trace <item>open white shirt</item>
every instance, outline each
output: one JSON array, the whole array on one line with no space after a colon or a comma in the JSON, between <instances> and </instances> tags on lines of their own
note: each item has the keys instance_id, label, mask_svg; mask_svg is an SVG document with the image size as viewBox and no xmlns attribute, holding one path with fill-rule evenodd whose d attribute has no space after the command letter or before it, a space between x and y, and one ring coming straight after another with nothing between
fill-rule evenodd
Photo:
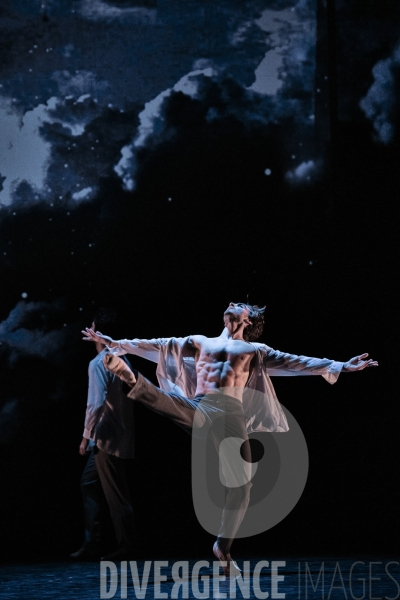
<instances>
[{"instance_id":1,"label":"open white shirt","mask_svg":"<svg viewBox=\"0 0 400 600\"><path fill-rule=\"evenodd\" d=\"M243 407L248 433L265 431L270 432L285 432L289 429L286 417L276 395L270 376L320 375L331 384L336 382L341 371L344 363L326 359L322 359L285 353L273 349L264 344L251 343L255 350L255 365L246 385L243 396ZM157 377L161 389L192 399L195 395L197 381L194 357L184 357L182 352L183 348L188 342L190 336L183 338L165 338L121 340L113 351L116 355L133 354L157 363ZM258 394L252 394L250 390L257 390Z\"/></svg>"}]
</instances>

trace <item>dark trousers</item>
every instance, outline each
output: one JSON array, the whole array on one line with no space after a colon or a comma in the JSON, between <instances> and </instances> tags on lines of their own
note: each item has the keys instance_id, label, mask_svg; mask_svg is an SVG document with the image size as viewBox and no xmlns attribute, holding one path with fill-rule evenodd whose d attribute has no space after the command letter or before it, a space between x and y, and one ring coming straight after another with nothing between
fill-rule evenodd
<instances>
[{"instance_id":1,"label":"dark trousers","mask_svg":"<svg viewBox=\"0 0 400 600\"><path fill-rule=\"evenodd\" d=\"M216 393L191 400L172 393L167 393L154 385L139 373L135 372L137 382L127 396L141 402L153 411L170 419L191 435L201 435L201 429L206 421L211 429L214 445L218 453L221 442L227 438L239 438L244 440L242 455L249 466L251 462L251 451L241 402L234 398L229 399L225 395ZM248 473L239 471L246 469L246 465L241 461L231 462L228 457L222 467L227 481L241 482L246 481L243 485L238 485L234 487L227 487L227 494L218 537L219 547L228 554L233 541L246 512L250 498L251 481L248 481Z\"/></svg>"},{"instance_id":2,"label":"dark trousers","mask_svg":"<svg viewBox=\"0 0 400 600\"><path fill-rule=\"evenodd\" d=\"M133 508L126 476L126 460L106 453L95 446L90 454L85 468L81 478L81 487L83 498L85 518L85 546L95 546L105 542L105 533L104 529L108 511L109 510L115 532L118 547L127 547L133 545L135 538L135 530Z\"/></svg>"}]
</instances>

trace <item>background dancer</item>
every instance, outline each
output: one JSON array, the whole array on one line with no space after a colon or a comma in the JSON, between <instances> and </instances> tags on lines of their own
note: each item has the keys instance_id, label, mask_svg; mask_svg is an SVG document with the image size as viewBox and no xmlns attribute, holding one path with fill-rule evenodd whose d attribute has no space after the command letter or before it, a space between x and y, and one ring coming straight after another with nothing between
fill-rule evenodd
<instances>
[{"instance_id":1,"label":"background dancer","mask_svg":"<svg viewBox=\"0 0 400 600\"><path fill-rule=\"evenodd\" d=\"M95 342L98 355L89 363L89 387L83 436L79 449L81 455L91 451L81 479L81 486L85 516L85 534L83 546L70 557L75 560L96 559L100 558L106 543L104 536L104 525L109 508L118 546L114 552L105 556L103 560L120 560L131 557L135 535L133 510L126 473L127 459L134 458L134 425L133 404L123 391L121 380L104 367L103 360L106 354L104 342L100 339ZM103 309L98 312L91 327L113 327L113 315ZM128 361L124 358L121 362L128 367Z\"/></svg>"}]
</instances>

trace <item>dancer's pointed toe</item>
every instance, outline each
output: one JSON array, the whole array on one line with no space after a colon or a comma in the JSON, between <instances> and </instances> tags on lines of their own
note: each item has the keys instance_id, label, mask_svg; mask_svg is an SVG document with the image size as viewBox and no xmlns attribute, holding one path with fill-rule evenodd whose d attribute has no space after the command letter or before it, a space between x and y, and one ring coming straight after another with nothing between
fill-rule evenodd
<instances>
[{"instance_id":1,"label":"dancer's pointed toe","mask_svg":"<svg viewBox=\"0 0 400 600\"><path fill-rule=\"evenodd\" d=\"M229 576L234 577L240 575L241 571L236 562L237 561L233 561L229 552L224 552L219 545L217 540L213 546L213 552L217 559L218 558L221 564L221 567L225 576Z\"/></svg>"}]
</instances>

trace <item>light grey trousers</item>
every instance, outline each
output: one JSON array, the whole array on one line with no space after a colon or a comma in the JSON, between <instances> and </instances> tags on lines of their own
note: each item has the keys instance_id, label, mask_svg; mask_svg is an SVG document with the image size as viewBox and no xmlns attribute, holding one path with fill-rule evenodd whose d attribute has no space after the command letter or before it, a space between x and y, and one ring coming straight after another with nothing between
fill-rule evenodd
<instances>
[{"instance_id":1,"label":"light grey trousers","mask_svg":"<svg viewBox=\"0 0 400 600\"><path fill-rule=\"evenodd\" d=\"M239 481L247 481L246 474L237 473L238 469L244 468L251 463L251 451L245 424L242 405L240 401L222 394L215 393L205 396L199 396L192 400L162 390L153 384L139 373L135 372L137 382L128 394L129 398L139 401L153 411L170 419L192 436L196 428L207 422L209 426L215 447L218 453L222 441L228 438L240 438L245 441L241 447L241 455L245 461L236 461L231 470ZM226 487L227 491L218 538L218 544L223 552L228 553L240 525L245 515L249 502L250 496L251 480L242 485L234 487Z\"/></svg>"}]
</instances>

